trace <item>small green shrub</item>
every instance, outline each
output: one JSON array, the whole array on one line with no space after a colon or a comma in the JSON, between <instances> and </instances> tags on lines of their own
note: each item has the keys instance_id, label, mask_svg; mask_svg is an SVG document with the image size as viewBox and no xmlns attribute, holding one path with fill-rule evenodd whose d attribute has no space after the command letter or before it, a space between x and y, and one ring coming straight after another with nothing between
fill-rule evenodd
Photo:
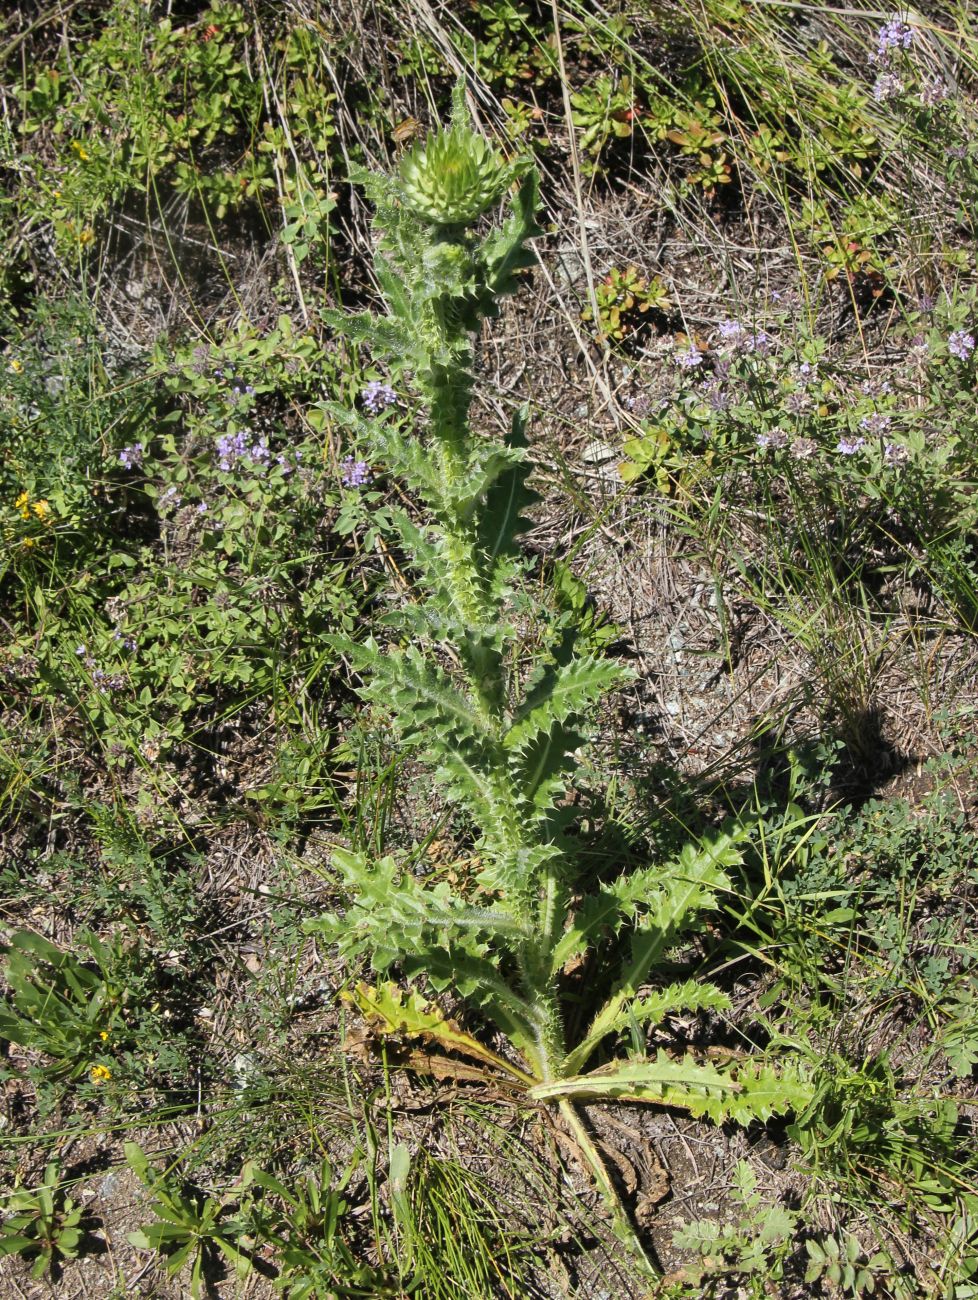
<instances>
[{"instance_id":1,"label":"small green shrub","mask_svg":"<svg viewBox=\"0 0 978 1300\"><path fill-rule=\"evenodd\" d=\"M622 271L615 267L594 287L598 311L599 340L621 342L634 333L642 323L642 317L651 311L662 312L668 311L672 305L666 289L659 277L653 275L651 280L639 275L637 267L631 266ZM582 313L582 319L586 321L593 319L592 308L586 308Z\"/></svg>"}]
</instances>

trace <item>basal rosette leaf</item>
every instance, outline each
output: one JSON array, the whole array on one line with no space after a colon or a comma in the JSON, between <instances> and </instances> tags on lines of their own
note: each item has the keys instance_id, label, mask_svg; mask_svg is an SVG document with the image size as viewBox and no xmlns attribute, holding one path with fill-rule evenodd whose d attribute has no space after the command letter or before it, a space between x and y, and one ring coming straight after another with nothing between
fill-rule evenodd
<instances>
[{"instance_id":1,"label":"basal rosette leaf","mask_svg":"<svg viewBox=\"0 0 978 1300\"><path fill-rule=\"evenodd\" d=\"M414 988L402 989L391 983L374 987L361 983L344 995L344 999L354 1004L374 1031L386 1036L406 1036L424 1039L446 1050L453 1051L498 1068L527 1084L534 1083L532 1077L483 1045L446 1016L436 1004L424 998Z\"/></svg>"},{"instance_id":2,"label":"basal rosette leaf","mask_svg":"<svg viewBox=\"0 0 978 1300\"><path fill-rule=\"evenodd\" d=\"M743 1125L802 1110L812 1098L812 1086L798 1064L786 1062L776 1069L754 1059L742 1058L722 1066L696 1061L693 1057L674 1058L661 1050L653 1060L621 1062L590 1074L574 1076L534 1086L528 1095L537 1100L569 1099L586 1102L604 1099L656 1104L683 1109L695 1118L705 1117L716 1123L732 1120Z\"/></svg>"}]
</instances>

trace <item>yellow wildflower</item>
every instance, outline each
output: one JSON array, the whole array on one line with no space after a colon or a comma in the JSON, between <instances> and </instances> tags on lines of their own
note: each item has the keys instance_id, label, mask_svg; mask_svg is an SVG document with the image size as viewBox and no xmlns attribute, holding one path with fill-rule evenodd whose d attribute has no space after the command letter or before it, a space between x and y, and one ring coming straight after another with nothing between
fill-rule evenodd
<instances>
[{"instance_id":1,"label":"yellow wildflower","mask_svg":"<svg viewBox=\"0 0 978 1300\"><path fill-rule=\"evenodd\" d=\"M100 1037L103 1042L107 1041L110 1035L108 1031L104 1030L100 1032Z\"/></svg>"},{"instance_id":2,"label":"yellow wildflower","mask_svg":"<svg viewBox=\"0 0 978 1300\"><path fill-rule=\"evenodd\" d=\"M75 150L80 161L84 162L89 160L90 156L79 141L72 141L71 147Z\"/></svg>"},{"instance_id":3,"label":"yellow wildflower","mask_svg":"<svg viewBox=\"0 0 978 1300\"><path fill-rule=\"evenodd\" d=\"M29 520L30 514L29 495L27 491L22 491L15 501L14 506L24 520Z\"/></svg>"},{"instance_id":4,"label":"yellow wildflower","mask_svg":"<svg viewBox=\"0 0 978 1300\"><path fill-rule=\"evenodd\" d=\"M49 518L51 514L51 509L46 499L42 499L34 502L31 508L33 512L42 522L46 522Z\"/></svg>"},{"instance_id":5,"label":"yellow wildflower","mask_svg":"<svg viewBox=\"0 0 978 1300\"><path fill-rule=\"evenodd\" d=\"M110 1069L102 1064L91 1067L90 1076L93 1083L98 1084L106 1082L112 1078L112 1073Z\"/></svg>"},{"instance_id":6,"label":"yellow wildflower","mask_svg":"<svg viewBox=\"0 0 978 1300\"><path fill-rule=\"evenodd\" d=\"M24 369L23 362L13 356L8 363L8 369L11 373L18 374L22 373Z\"/></svg>"}]
</instances>

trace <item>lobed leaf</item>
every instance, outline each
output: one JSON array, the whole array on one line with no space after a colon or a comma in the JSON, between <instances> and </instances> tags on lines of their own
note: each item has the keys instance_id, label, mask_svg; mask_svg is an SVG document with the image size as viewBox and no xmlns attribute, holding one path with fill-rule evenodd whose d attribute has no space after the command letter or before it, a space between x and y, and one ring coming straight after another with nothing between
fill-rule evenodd
<instances>
[{"instance_id":1,"label":"lobed leaf","mask_svg":"<svg viewBox=\"0 0 978 1300\"><path fill-rule=\"evenodd\" d=\"M779 1070L745 1058L723 1068L688 1058L676 1060L661 1050L654 1060L621 1062L593 1073L536 1085L528 1091L534 1100L568 1099L586 1101L605 1099L651 1103L680 1108L698 1118L708 1118L718 1124L732 1119L742 1125L803 1109L812 1099L812 1086L797 1068L786 1064Z\"/></svg>"},{"instance_id":2,"label":"lobed leaf","mask_svg":"<svg viewBox=\"0 0 978 1300\"><path fill-rule=\"evenodd\" d=\"M525 1083L533 1084L532 1077L483 1045L446 1017L437 1005L425 999L414 989L403 990L391 983L375 988L360 982L352 992L344 994L345 999L354 1004L374 1031L386 1035L406 1035L436 1042L440 1046L501 1069Z\"/></svg>"}]
</instances>

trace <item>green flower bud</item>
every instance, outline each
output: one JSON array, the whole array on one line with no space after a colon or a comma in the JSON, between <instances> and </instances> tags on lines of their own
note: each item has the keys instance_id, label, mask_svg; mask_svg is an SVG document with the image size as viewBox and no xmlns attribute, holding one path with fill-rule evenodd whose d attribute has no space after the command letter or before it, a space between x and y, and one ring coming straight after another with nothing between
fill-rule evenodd
<instances>
[{"instance_id":1,"label":"green flower bud","mask_svg":"<svg viewBox=\"0 0 978 1300\"><path fill-rule=\"evenodd\" d=\"M453 126L450 130L441 131L415 147L403 159L400 167L401 197L406 206L422 219L438 225L470 225L498 201L513 177L513 170L482 136L465 127Z\"/></svg>"}]
</instances>

